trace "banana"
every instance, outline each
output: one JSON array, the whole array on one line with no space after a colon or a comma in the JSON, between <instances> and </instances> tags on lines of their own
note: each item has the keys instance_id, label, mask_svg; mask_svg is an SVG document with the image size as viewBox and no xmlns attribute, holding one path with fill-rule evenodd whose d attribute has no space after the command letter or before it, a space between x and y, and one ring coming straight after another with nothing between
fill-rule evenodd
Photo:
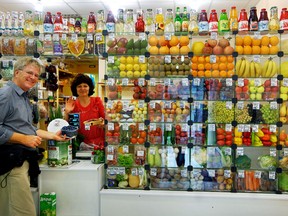
<instances>
[{"instance_id":1,"label":"banana","mask_svg":"<svg viewBox=\"0 0 288 216\"><path fill-rule=\"evenodd\" d=\"M267 73L268 66L269 64L269 60L266 60L264 64L264 66L262 70L262 77L266 77Z\"/></svg>"},{"instance_id":2,"label":"banana","mask_svg":"<svg viewBox=\"0 0 288 216\"><path fill-rule=\"evenodd\" d=\"M255 64L254 60L253 62L252 60L250 63L250 77L256 77Z\"/></svg>"},{"instance_id":3,"label":"banana","mask_svg":"<svg viewBox=\"0 0 288 216\"><path fill-rule=\"evenodd\" d=\"M243 76L245 72L246 67L245 69L246 66L246 60L244 59L242 59L240 69L238 75L238 77L243 77Z\"/></svg>"},{"instance_id":4,"label":"banana","mask_svg":"<svg viewBox=\"0 0 288 216\"><path fill-rule=\"evenodd\" d=\"M235 71L236 75L240 76L239 75L240 67L241 67L242 59L240 59L240 60L236 62L236 67L235 65L236 70Z\"/></svg>"},{"instance_id":5,"label":"banana","mask_svg":"<svg viewBox=\"0 0 288 216\"><path fill-rule=\"evenodd\" d=\"M245 69L243 77L248 78L246 77L250 77L250 62L247 60L245 60Z\"/></svg>"},{"instance_id":6,"label":"banana","mask_svg":"<svg viewBox=\"0 0 288 216\"><path fill-rule=\"evenodd\" d=\"M267 78L271 77L271 76L273 72L272 71L273 65L273 61L271 60L269 60L268 69L267 67L266 76L264 77L269 77Z\"/></svg>"},{"instance_id":7,"label":"banana","mask_svg":"<svg viewBox=\"0 0 288 216\"><path fill-rule=\"evenodd\" d=\"M277 72L277 66L275 61L271 60L272 64L272 70L270 76L270 77L274 77Z\"/></svg>"},{"instance_id":8,"label":"banana","mask_svg":"<svg viewBox=\"0 0 288 216\"><path fill-rule=\"evenodd\" d=\"M260 77L262 73L261 70L261 65L259 63L255 62L254 67L255 65L255 69L256 77Z\"/></svg>"}]
</instances>

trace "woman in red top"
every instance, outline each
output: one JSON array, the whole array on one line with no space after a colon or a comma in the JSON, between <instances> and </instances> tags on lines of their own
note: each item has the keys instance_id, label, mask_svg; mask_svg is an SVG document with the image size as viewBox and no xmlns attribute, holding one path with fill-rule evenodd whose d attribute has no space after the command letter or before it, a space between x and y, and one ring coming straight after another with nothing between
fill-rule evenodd
<instances>
[{"instance_id":1,"label":"woman in red top","mask_svg":"<svg viewBox=\"0 0 288 216\"><path fill-rule=\"evenodd\" d=\"M95 145L103 148L104 144L104 116L105 118L103 102L100 97L90 97L94 92L95 87L90 77L86 75L82 74L78 74L72 82L71 87L72 94L78 98L75 100L71 97L67 100L65 107L65 119L68 120L68 113L80 113L80 127L78 133L84 135L84 143L91 147L92 150Z\"/></svg>"}]
</instances>

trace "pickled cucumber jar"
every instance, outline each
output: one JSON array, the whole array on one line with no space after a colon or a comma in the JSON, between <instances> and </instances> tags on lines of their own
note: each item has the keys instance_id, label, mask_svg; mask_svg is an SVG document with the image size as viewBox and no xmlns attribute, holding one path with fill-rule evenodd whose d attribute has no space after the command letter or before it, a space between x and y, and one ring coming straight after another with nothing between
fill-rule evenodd
<instances>
[{"instance_id":1,"label":"pickled cucumber jar","mask_svg":"<svg viewBox=\"0 0 288 216\"><path fill-rule=\"evenodd\" d=\"M269 31L278 31L280 28L280 24L278 16L278 8L275 6L274 6L270 8L270 14L269 27Z\"/></svg>"}]
</instances>

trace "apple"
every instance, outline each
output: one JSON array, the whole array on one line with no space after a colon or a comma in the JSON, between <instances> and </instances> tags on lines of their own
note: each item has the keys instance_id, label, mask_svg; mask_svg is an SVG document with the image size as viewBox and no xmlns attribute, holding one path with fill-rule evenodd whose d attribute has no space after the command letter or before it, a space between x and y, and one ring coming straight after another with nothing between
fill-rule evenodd
<instances>
[{"instance_id":1,"label":"apple","mask_svg":"<svg viewBox=\"0 0 288 216\"><path fill-rule=\"evenodd\" d=\"M278 86L275 86L271 87L271 92L276 92L277 93L279 89L279 87Z\"/></svg>"},{"instance_id":2,"label":"apple","mask_svg":"<svg viewBox=\"0 0 288 216\"><path fill-rule=\"evenodd\" d=\"M255 86L251 86L250 85L249 90L251 93L256 93L257 92L257 88Z\"/></svg>"},{"instance_id":3,"label":"apple","mask_svg":"<svg viewBox=\"0 0 288 216\"><path fill-rule=\"evenodd\" d=\"M257 86L257 92L259 93L263 93L264 91L264 87L263 86L259 86L258 88Z\"/></svg>"},{"instance_id":4,"label":"apple","mask_svg":"<svg viewBox=\"0 0 288 216\"><path fill-rule=\"evenodd\" d=\"M244 86L248 86L249 84L249 80L245 78L243 81L244 82Z\"/></svg>"},{"instance_id":5,"label":"apple","mask_svg":"<svg viewBox=\"0 0 288 216\"><path fill-rule=\"evenodd\" d=\"M271 85L271 80L266 80L264 83L265 88L266 87L270 87Z\"/></svg>"},{"instance_id":6,"label":"apple","mask_svg":"<svg viewBox=\"0 0 288 216\"><path fill-rule=\"evenodd\" d=\"M256 93L256 100L262 100L262 93Z\"/></svg>"},{"instance_id":7,"label":"apple","mask_svg":"<svg viewBox=\"0 0 288 216\"><path fill-rule=\"evenodd\" d=\"M250 93L250 98L251 100L255 100L256 96L253 92L251 95Z\"/></svg>"},{"instance_id":8,"label":"apple","mask_svg":"<svg viewBox=\"0 0 288 216\"><path fill-rule=\"evenodd\" d=\"M242 92L248 92L249 91L249 87L246 85L242 87Z\"/></svg>"},{"instance_id":9,"label":"apple","mask_svg":"<svg viewBox=\"0 0 288 216\"><path fill-rule=\"evenodd\" d=\"M249 85L251 86L255 86L255 84L254 80L250 80Z\"/></svg>"}]
</instances>

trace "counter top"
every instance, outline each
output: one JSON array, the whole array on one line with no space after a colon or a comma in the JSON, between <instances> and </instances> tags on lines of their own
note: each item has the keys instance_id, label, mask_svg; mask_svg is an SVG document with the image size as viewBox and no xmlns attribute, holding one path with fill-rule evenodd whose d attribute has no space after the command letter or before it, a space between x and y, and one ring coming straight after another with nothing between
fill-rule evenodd
<instances>
[{"instance_id":1,"label":"counter top","mask_svg":"<svg viewBox=\"0 0 288 216\"><path fill-rule=\"evenodd\" d=\"M62 170L60 171L67 170L73 170L73 171L77 170L82 171L93 170L97 170L105 164L94 164L89 160L76 160L70 165L59 167L50 167L46 164L40 164L40 170L51 171L55 171Z\"/></svg>"}]
</instances>

